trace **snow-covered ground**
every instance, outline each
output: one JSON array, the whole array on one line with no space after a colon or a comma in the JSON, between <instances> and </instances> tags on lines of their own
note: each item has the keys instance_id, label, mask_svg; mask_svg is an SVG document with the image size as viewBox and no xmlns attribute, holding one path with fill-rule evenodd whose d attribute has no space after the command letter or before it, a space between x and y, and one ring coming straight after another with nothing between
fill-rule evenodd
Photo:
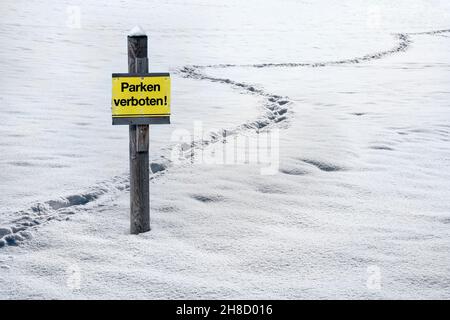
<instances>
[{"instance_id":1,"label":"snow-covered ground","mask_svg":"<svg viewBox=\"0 0 450 320\"><path fill-rule=\"evenodd\" d=\"M0 88L0 103L3 119L0 129L0 298L450 298L450 90L450 3L443 1L300 1L200 1L151 1L93 2L11 1L0 4L0 69L3 79ZM149 34L150 70L172 72L172 125L151 127L152 178L151 183L151 232L135 236L129 235L128 128L110 125L110 74L126 71L126 33L139 23ZM279 169L276 174L260 174L267 164L222 164L199 160L197 155L218 155L235 139L247 139L250 145L268 132L276 139L280 154L271 153ZM220 135L206 135L203 142L196 138L193 150L171 138L177 133L194 132L199 125ZM174 146L184 148L183 161L170 158ZM228 142L222 143L224 131Z\"/></svg>"}]
</instances>

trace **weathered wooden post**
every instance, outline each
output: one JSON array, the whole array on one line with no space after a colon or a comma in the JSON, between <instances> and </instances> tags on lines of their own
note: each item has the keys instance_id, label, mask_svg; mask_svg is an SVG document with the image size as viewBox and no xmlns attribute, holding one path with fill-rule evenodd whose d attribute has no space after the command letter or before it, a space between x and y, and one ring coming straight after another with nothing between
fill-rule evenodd
<instances>
[{"instance_id":1,"label":"weathered wooden post","mask_svg":"<svg viewBox=\"0 0 450 320\"><path fill-rule=\"evenodd\" d=\"M135 125L129 125L129 143L130 175L130 233L137 234L150 231L149 195L149 124ZM128 35L128 73L144 74L148 73L148 53L147 44L148 40L147 35Z\"/></svg>"},{"instance_id":2,"label":"weathered wooden post","mask_svg":"<svg viewBox=\"0 0 450 320\"><path fill-rule=\"evenodd\" d=\"M150 230L149 165L149 124L170 124L170 73L148 73L148 62L147 37L143 31L137 27L132 30L131 34L127 37L128 43L128 74L112 74L112 109L113 125L129 125L129 148L130 170L130 232L135 235Z\"/></svg>"}]
</instances>

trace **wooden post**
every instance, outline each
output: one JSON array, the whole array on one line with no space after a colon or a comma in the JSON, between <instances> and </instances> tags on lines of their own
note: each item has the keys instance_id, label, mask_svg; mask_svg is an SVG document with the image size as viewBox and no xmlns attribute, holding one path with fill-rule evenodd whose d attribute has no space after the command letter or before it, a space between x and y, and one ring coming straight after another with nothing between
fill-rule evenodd
<instances>
[{"instance_id":1,"label":"wooden post","mask_svg":"<svg viewBox=\"0 0 450 320\"><path fill-rule=\"evenodd\" d=\"M129 132L130 171L130 230L131 234L138 234L150 230L150 221L149 178L149 125L129 125ZM134 35L128 37L128 73L148 73L147 35Z\"/></svg>"}]
</instances>

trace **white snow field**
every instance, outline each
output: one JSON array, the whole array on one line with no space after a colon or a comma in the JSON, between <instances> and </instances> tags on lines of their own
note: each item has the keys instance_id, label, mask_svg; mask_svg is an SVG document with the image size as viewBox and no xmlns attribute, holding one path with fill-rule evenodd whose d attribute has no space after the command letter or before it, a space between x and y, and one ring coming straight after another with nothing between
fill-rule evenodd
<instances>
[{"instance_id":1,"label":"white snow field","mask_svg":"<svg viewBox=\"0 0 450 320\"><path fill-rule=\"evenodd\" d=\"M0 91L0 292L0 299L198 299L202 298L283 299L450 299L450 3L446 1L272 1L105 1L3 1L0 5L0 69L2 76ZM129 236L128 127L110 125L111 72L126 72L126 34L137 24L149 34L150 71L170 71L172 76L172 125L151 126L151 232ZM218 157L235 138L252 143L269 133L280 150L269 160L278 170L272 175L267 163L221 164ZM175 133L193 132L199 123L210 133L192 143L171 140ZM170 155L180 149L184 152L179 161ZM239 155L254 151L236 146Z\"/></svg>"}]
</instances>

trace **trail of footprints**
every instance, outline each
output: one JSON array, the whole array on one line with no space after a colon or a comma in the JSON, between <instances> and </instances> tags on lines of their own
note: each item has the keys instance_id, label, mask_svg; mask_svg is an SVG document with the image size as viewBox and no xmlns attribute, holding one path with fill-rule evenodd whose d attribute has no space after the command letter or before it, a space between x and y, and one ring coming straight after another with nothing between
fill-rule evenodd
<instances>
[{"instance_id":1,"label":"trail of footprints","mask_svg":"<svg viewBox=\"0 0 450 320\"><path fill-rule=\"evenodd\" d=\"M396 46L388 50L353 58L333 61L312 63L273 63L238 65L234 64L198 65L181 67L177 72L182 76L187 78L220 83L231 86L236 89L264 98L263 112L258 118L230 129L224 129L220 132L212 133L209 140L194 141L189 145L178 145L186 161L190 159L195 148L202 148L212 143L220 141L225 131L228 136L248 130L262 130L267 129L271 126L278 126L282 123L288 124L291 101L288 97L284 97L267 92L252 85L225 78L213 77L203 72L206 68L222 68L237 67L256 68L279 67L309 67L314 68L345 64L356 64L378 59L407 50L411 43L410 35L441 35L450 32L450 29L418 33L402 34L395 34L398 41ZM52 220L66 220L71 215L86 208L85 206L107 193L120 192L129 188L129 176L121 176L92 187L90 191L82 194L78 194L37 204L26 210L14 213L14 218L8 227L0 227L0 248L9 245L16 245L21 242L32 237L29 229ZM335 165L312 159L299 159L304 163L326 172L338 171L345 169ZM165 172L171 163L167 158L162 157L151 163L152 179ZM291 169L280 169L282 173L292 175L300 175L308 172L293 168ZM208 202L206 198L201 195L196 195L197 201Z\"/></svg>"}]
</instances>

